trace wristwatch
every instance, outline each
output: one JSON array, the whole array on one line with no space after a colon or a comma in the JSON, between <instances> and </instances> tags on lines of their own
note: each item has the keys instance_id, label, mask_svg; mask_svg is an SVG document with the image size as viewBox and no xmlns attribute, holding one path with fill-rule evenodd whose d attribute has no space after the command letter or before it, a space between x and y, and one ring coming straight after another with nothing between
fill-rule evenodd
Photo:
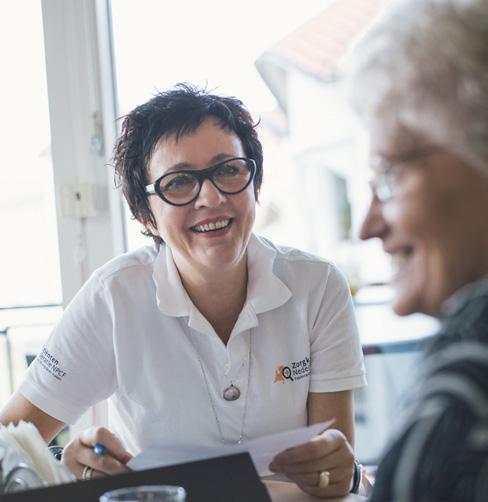
<instances>
[{"instance_id":1,"label":"wristwatch","mask_svg":"<svg viewBox=\"0 0 488 502\"><path fill-rule=\"evenodd\" d=\"M355 458L354 463L354 473L352 483L352 487L350 491L350 493L357 494L359 491L359 489L361 481L361 476L362 466Z\"/></svg>"}]
</instances>

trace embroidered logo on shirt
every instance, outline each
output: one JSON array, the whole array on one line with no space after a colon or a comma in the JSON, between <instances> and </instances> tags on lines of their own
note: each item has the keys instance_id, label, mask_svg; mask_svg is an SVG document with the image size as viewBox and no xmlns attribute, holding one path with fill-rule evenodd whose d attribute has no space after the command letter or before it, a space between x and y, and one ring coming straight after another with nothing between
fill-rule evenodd
<instances>
[{"instance_id":1,"label":"embroidered logo on shirt","mask_svg":"<svg viewBox=\"0 0 488 502\"><path fill-rule=\"evenodd\" d=\"M284 366L278 366L278 367L275 372L275 378L273 383L281 382L284 383L285 381L285 379L283 375L283 370Z\"/></svg>"},{"instance_id":2,"label":"embroidered logo on shirt","mask_svg":"<svg viewBox=\"0 0 488 502\"><path fill-rule=\"evenodd\" d=\"M288 365L279 365L275 371L274 383L278 383L280 382L284 384L287 381L293 382L302 378L307 377L311 374L311 362L309 356L299 361L292 362Z\"/></svg>"},{"instance_id":3,"label":"embroidered logo on shirt","mask_svg":"<svg viewBox=\"0 0 488 502\"><path fill-rule=\"evenodd\" d=\"M60 380L66 375L66 371L60 368L58 360L44 347L41 353L37 356L36 361L47 371L57 379Z\"/></svg>"}]
</instances>

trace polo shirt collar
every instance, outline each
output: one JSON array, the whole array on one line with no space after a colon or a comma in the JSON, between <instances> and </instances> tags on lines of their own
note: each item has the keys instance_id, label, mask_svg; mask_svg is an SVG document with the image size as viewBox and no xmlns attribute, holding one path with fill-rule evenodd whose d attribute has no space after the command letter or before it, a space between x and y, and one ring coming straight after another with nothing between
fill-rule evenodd
<instances>
[{"instance_id":1,"label":"polo shirt collar","mask_svg":"<svg viewBox=\"0 0 488 502\"><path fill-rule=\"evenodd\" d=\"M158 307L163 314L174 317L180 317L189 316L192 305L192 302L182 284L181 279L173 258L171 250L166 244L159 245L159 251L154 263L153 276L153 280L156 286L156 295Z\"/></svg>"},{"instance_id":2,"label":"polo shirt collar","mask_svg":"<svg viewBox=\"0 0 488 502\"><path fill-rule=\"evenodd\" d=\"M236 332L256 326L258 322L256 315L279 307L288 301L292 294L289 289L274 273L276 250L264 239L252 234L247 248L248 270L248 287L246 303L235 327ZM170 249L167 245L161 244L154 264L153 279L156 286L156 294L158 307L163 314L174 317L189 317L189 325L200 330L208 331L209 324L198 311L192 302L183 286Z\"/></svg>"},{"instance_id":3,"label":"polo shirt collar","mask_svg":"<svg viewBox=\"0 0 488 502\"><path fill-rule=\"evenodd\" d=\"M275 309L286 303L292 295L291 291L278 277L274 272L277 252L266 239L257 236L252 233L248 247L248 287L246 303L251 305L256 314L258 314Z\"/></svg>"}]
</instances>

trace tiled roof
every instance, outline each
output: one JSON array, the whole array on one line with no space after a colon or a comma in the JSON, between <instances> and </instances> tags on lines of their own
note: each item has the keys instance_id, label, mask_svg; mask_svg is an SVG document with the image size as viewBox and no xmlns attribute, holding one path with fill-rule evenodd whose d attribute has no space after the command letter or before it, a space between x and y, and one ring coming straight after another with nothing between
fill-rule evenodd
<instances>
[{"instance_id":1,"label":"tiled roof","mask_svg":"<svg viewBox=\"0 0 488 502\"><path fill-rule=\"evenodd\" d=\"M264 53L261 57L270 60L280 61L280 65L293 66L317 78L324 80L335 74L337 66L341 59L383 6L387 4L389 0L335 0L319 14L285 37Z\"/></svg>"}]
</instances>

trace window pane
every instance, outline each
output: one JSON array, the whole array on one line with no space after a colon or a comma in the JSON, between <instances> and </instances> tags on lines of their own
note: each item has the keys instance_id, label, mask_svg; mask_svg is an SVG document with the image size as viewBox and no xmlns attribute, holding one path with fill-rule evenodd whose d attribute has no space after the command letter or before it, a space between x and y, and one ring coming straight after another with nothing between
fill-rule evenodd
<instances>
[{"instance_id":1,"label":"window pane","mask_svg":"<svg viewBox=\"0 0 488 502\"><path fill-rule=\"evenodd\" d=\"M260 119L259 132L264 150L264 182L257 211L256 232L282 244L294 246L334 260L343 268L351 281L379 282L388 278L389 265L374 245L359 245L355 237L360 216L364 211L369 195L365 165L359 161L360 139L341 86L340 63L349 48L380 10L382 1L370 0L364 2L320 0L293 2L249 0L236 16L235 4L223 0L168 2L157 0L111 0L119 109L122 115L148 99L158 90L164 90L178 82L186 81L241 98L256 119ZM129 249L151 242L140 235L140 225L127 219Z\"/></svg>"},{"instance_id":2,"label":"window pane","mask_svg":"<svg viewBox=\"0 0 488 502\"><path fill-rule=\"evenodd\" d=\"M163 90L181 81L190 82L236 96L243 100L255 118L266 112L272 113L276 107L276 100L256 69L255 62L261 53L280 37L323 8L330 0L314 0L298 4L294 2L246 2L246 7L239 10L238 23L235 14L235 5L224 0L177 2L168 3L157 0L144 0L137 2L129 0L111 0L119 107L121 115L146 100L157 90ZM139 226L131 222L128 226L129 249L150 241L139 238ZM271 190L271 183L264 183L262 197L266 198L266 192ZM271 147L267 147L263 136L265 155L269 160ZM271 169L271 163L267 161L266 170ZM219 15L208 15L212 11ZM275 15L279 8L280 16Z\"/></svg>"},{"instance_id":3,"label":"window pane","mask_svg":"<svg viewBox=\"0 0 488 502\"><path fill-rule=\"evenodd\" d=\"M0 289L0 306L53 303L59 303L61 299L61 290L50 143L50 131L45 69L41 8L41 0L1 1L0 8L0 38L2 74L0 86L0 108L2 112L1 132L0 136L2 159L0 166L0 227L2 235L0 269L2 285Z\"/></svg>"},{"instance_id":4,"label":"window pane","mask_svg":"<svg viewBox=\"0 0 488 502\"><path fill-rule=\"evenodd\" d=\"M50 129L45 71L44 50L40 0L9 0L0 3L0 37L2 76L0 82L0 108L2 112L0 143L2 158L0 165L0 225L1 237L0 258L0 406L2 406L20 380L27 366L28 356L37 353L61 311L61 307L8 309L8 307L60 303L61 291L53 181L50 147Z\"/></svg>"}]
</instances>

